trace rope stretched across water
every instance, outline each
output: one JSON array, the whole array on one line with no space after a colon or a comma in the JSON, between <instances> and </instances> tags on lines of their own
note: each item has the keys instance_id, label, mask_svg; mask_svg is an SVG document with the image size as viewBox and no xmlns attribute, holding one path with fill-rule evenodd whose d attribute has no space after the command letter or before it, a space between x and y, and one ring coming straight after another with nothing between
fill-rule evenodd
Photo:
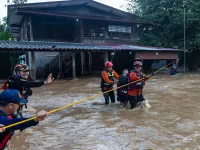
<instances>
[{"instance_id":1,"label":"rope stretched across water","mask_svg":"<svg viewBox=\"0 0 200 150\"><path fill-rule=\"evenodd\" d=\"M166 68L175 62L176 62L176 60L163 67L158 70L152 74L144 78L137 80L133 82L131 82L122 86L120 86L116 88L114 88L108 91L100 93L90 97L86 98L83 99L76 102L74 102L70 104L65 105L56 109L49 111L48 114L52 114L62 110L66 108L68 108L80 103L82 103L88 100L90 100L94 98L98 97L102 95L118 89L122 88L134 83L141 81L154 75L155 74L156 74L162 70ZM37 116L35 116L33 117L19 122L9 125L8 125L3 128L7 129L20 124L25 123L29 121L33 120L37 118Z\"/></svg>"}]
</instances>

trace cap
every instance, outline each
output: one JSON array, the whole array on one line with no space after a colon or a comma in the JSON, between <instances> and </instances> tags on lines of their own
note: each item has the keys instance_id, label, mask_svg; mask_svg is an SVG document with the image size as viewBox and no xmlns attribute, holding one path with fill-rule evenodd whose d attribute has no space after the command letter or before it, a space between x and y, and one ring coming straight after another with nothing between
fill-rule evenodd
<instances>
[{"instance_id":1,"label":"cap","mask_svg":"<svg viewBox=\"0 0 200 150\"><path fill-rule=\"evenodd\" d=\"M20 94L18 90L5 90L1 93L0 94L0 102L11 103L16 103L25 104L29 101L26 99L24 99L20 97Z\"/></svg>"}]
</instances>

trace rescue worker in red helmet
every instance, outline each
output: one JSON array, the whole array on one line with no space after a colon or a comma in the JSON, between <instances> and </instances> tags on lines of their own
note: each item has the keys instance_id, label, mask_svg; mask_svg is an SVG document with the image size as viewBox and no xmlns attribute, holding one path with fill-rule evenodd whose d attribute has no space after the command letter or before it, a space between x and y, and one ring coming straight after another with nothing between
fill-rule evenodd
<instances>
[{"instance_id":1,"label":"rescue worker in red helmet","mask_svg":"<svg viewBox=\"0 0 200 150\"><path fill-rule=\"evenodd\" d=\"M112 62L109 61L105 63L105 68L103 72L102 71L101 80L101 86L102 92L105 92L110 90L113 89L113 85L115 84L115 79L119 80L119 75L114 71L112 67L113 67L113 66ZM110 104L109 103L109 98L110 98L112 103L115 103L115 96L114 91L110 91L110 92L104 94L105 102L106 105Z\"/></svg>"},{"instance_id":2,"label":"rescue worker in red helmet","mask_svg":"<svg viewBox=\"0 0 200 150\"><path fill-rule=\"evenodd\" d=\"M145 80L146 81L151 77L146 77L145 74L144 74L141 72L142 64L140 61L135 61L134 64L134 69L135 69L134 71L130 71L128 77L128 83L129 83L139 80L138 82L131 84L128 86L128 100L131 106L130 108L132 109L136 107L136 105L140 102L144 102L145 100L145 99L142 92L143 92L143 88L145 84ZM146 101L146 106L149 107L150 107L150 104L149 106L148 101ZM143 79L144 77L144 80L140 80L140 79Z\"/></svg>"},{"instance_id":3,"label":"rescue worker in red helmet","mask_svg":"<svg viewBox=\"0 0 200 150\"><path fill-rule=\"evenodd\" d=\"M29 65L23 64L17 64L15 67L15 75L9 78L4 84L2 88L2 89L7 90L12 89L19 90L22 97L27 99L28 97L32 95L32 91L31 88L34 87L39 87L45 85L43 84L51 83L52 81L52 74L49 74L49 75L46 81L42 81L38 82L34 81L29 81L30 74L30 70L28 66ZM18 111L18 114L21 118L22 116L22 112L21 114L22 105Z\"/></svg>"}]
</instances>

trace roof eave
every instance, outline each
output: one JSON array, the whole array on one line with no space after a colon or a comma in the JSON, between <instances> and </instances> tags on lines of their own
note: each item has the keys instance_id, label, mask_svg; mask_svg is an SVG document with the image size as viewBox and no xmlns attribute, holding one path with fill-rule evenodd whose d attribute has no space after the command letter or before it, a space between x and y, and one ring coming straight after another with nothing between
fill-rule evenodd
<instances>
[{"instance_id":1,"label":"roof eave","mask_svg":"<svg viewBox=\"0 0 200 150\"><path fill-rule=\"evenodd\" d=\"M59 14L52 13L40 12L33 11L23 10L18 10L17 9L16 14L23 15L29 14L30 15L38 15L53 16L61 17L72 18L79 18L86 19L101 20L115 21L122 22L138 23L141 24L149 24L153 25L154 23L152 21L146 20L141 20L143 19L139 20L133 19L128 20L128 17L127 20L123 20L112 18L104 18L84 16L75 15Z\"/></svg>"}]
</instances>

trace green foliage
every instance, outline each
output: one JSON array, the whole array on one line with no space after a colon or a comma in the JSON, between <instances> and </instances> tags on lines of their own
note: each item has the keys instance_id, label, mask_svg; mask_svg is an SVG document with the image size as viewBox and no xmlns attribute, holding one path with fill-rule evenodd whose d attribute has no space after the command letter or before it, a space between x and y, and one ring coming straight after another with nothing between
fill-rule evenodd
<instances>
[{"instance_id":1,"label":"green foliage","mask_svg":"<svg viewBox=\"0 0 200 150\"><path fill-rule=\"evenodd\" d=\"M7 29L7 27L6 20L7 20L5 16L1 21L0 19L0 40L9 40L11 37Z\"/></svg>"},{"instance_id":2,"label":"green foliage","mask_svg":"<svg viewBox=\"0 0 200 150\"><path fill-rule=\"evenodd\" d=\"M186 49L191 52L199 51L200 45L200 10L199 12L200 4L200 0L190 0L186 1L182 0L128 0L128 11L133 12L140 16L153 21L154 23L152 30L147 29L144 32L142 43L146 45L156 46L169 47L183 49L184 43L184 10L185 8L186 20ZM194 56L197 55L190 54L191 60L198 62L194 59L200 59Z\"/></svg>"},{"instance_id":3,"label":"green foliage","mask_svg":"<svg viewBox=\"0 0 200 150\"><path fill-rule=\"evenodd\" d=\"M200 12L199 14L200 1L196 0L191 0L187 2L183 3L183 0L128 0L128 10L134 12L138 15L145 18L152 20L155 23L152 30L146 30L144 33L144 42L150 42L150 44L154 45L158 45L170 47L177 47L182 48L183 46L183 30L184 26L183 22L184 16L184 7L186 11L186 33L188 50L190 50L194 49L199 46L200 42Z\"/></svg>"}]
</instances>

